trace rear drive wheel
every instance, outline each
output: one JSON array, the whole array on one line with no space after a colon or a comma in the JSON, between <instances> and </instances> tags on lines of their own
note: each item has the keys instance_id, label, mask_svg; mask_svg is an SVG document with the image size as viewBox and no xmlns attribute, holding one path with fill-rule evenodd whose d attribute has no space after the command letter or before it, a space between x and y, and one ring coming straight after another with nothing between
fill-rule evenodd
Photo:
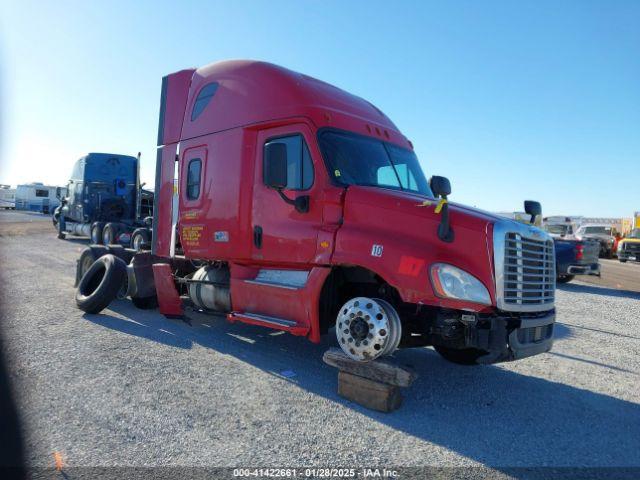
<instances>
[{"instance_id":1,"label":"rear drive wheel","mask_svg":"<svg viewBox=\"0 0 640 480\"><path fill-rule=\"evenodd\" d=\"M107 223L104 227L102 233L102 240L104 245L108 245L115 244L116 240L116 237L118 233L118 228L116 224L112 223Z\"/></svg>"},{"instance_id":2,"label":"rear drive wheel","mask_svg":"<svg viewBox=\"0 0 640 480\"><path fill-rule=\"evenodd\" d=\"M450 362L462 365L478 365L477 359L487 354L488 352L478 349L471 348L461 349L456 349L440 346L434 346L434 349L445 359Z\"/></svg>"},{"instance_id":3,"label":"rear drive wheel","mask_svg":"<svg viewBox=\"0 0 640 480\"><path fill-rule=\"evenodd\" d=\"M393 306L384 300L375 298L357 297L345 303L339 311L336 322L336 334L339 345L347 356L358 361L370 361L381 356L391 354L398 347L401 336L401 323L399 315Z\"/></svg>"},{"instance_id":4,"label":"rear drive wheel","mask_svg":"<svg viewBox=\"0 0 640 480\"><path fill-rule=\"evenodd\" d=\"M131 248L135 250L135 251L139 251L148 246L150 238L148 230L145 228L139 228L134 231L131 238Z\"/></svg>"},{"instance_id":5,"label":"rear drive wheel","mask_svg":"<svg viewBox=\"0 0 640 480\"><path fill-rule=\"evenodd\" d=\"M562 284L567 283L574 279L575 277L575 275L558 275L556 279L556 282Z\"/></svg>"},{"instance_id":6,"label":"rear drive wheel","mask_svg":"<svg viewBox=\"0 0 640 480\"><path fill-rule=\"evenodd\" d=\"M91 227L90 236L92 244L103 244L103 233L104 223L99 222L95 222Z\"/></svg>"},{"instance_id":7,"label":"rear drive wheel","mask_svg":"<svg viewBox=\"0 0 640 480\"><path fill-rule=\"evenodd\" d=\"M158 304L157 297L154 295L149 297L132 297L131 299L133 303L137 308L145 310L158 308Z\"/></svg>"},{"instance_id":8,"label":"rear drive wheel","mask_svg":"<svg viewBox=\"0 0 640 480\"><path fill-rule=\"evenodd\" d=\"M76 302L79 308L85 312L94 314L98 313L108 306L117 296L122 287L127 275L126 264L120 259L111 254L107 254L96 260L82 278L78 286L76 294Z\"/></svg>"}]
</instances>

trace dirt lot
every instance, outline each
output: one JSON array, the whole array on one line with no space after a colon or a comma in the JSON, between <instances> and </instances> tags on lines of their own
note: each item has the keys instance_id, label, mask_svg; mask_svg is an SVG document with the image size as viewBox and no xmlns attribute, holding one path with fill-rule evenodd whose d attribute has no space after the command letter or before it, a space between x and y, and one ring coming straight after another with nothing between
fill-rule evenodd
<instances>
[{"instance_id":1,"label":"dirt lot","mask_svg":"<svg viewBox=\"0 0 640 480\"><path fill-rule=\"evenodd\" d=\"M61 452L68 466L188 465L193 466L386 466L410 465L453 466L487 465L500 471L513 466L640 466L640 293L577 282L562 286L557 293L558 321L553 352L499 366L463 367L447 363L431 349L403 350L396 356L415 367L421 377L405 394L404 406L392 414L373 413L336 396L336 372L322 363L321 356L328 343L316 346L300 338L252 326L227 323L223 318L192 315L192 327L179 320L168 320L154 311L137 310L127 301L118 301L100 315L85 315L74 305L74 262L85 244L82 240L58 241L47 216L38 230L8 235L18 225L11 213L0 213L4 352L8 360L25 435L29 465L53 466L53 452Z\"/></svg>"}]
</instances>

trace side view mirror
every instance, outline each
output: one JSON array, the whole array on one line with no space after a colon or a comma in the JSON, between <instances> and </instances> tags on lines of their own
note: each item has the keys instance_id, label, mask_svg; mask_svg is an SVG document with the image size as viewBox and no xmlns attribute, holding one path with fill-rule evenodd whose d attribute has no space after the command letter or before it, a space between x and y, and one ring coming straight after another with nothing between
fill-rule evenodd
<instances>
[{"instance_id":1,"label":"side view mirror","mask_svg":"<svg viewBox=\"0 0 640 480\"><path fill-rule=\"evenodd\" d=\"M524 206L525 212L531 216L530 223L532 224L535 222L535 218L542 213L542 208L540 203L536 201L528 200L524 200Z\"/></svg>"},{"instance_id":2,"label":"side view mirror","mask_svg":"<svg viewBox=\"0 0 640 480\"><path fill-rule=\"evenodd\" d=\"M264 150L264 157L263 172L264 182L268 187L276 189L281 198L288 204L293 205L298 213L305 213L309 211L310 196L306 195L302 195L292 199L288 198L282 191L287 186L288 168L287 149L284 143L273 142L265 145Z\"/></svg>"},{"instance_id":3,"label":"side view mirror","mask_svg":"<svg viewBox=\"0 0 640 480\"><path fill-rule=\"evenodd\" d=\"M283 143L272 142L265 145L264 156L264 163L263 167L264 175L264 183L271 188L282 189L286 187L287 183L287 154L286 145Z\"/></svg>"},{"instance_id":4,"label":"side view mirror","mask_svg":"<svg viewBox=\"0 0 640 480\"><path fill-rule=\"evenodd\" d=\"M451 194L451 187L449 179L445 177L439 176L432 176L430 180L430 187L434 195L444 198Z\"/></svg>"},{"instance_id":5,"label":"side view mirror","mask_svg":"<svg viewBox=\"0 0 640 480\"><path fill-rule=\"evenodd\" d=\"M436 197L441 197L443 202L440 210L441 220L437 230L438 238L444 242L451 243L454 239L454 232L450 224L449 218L448 203L446 203L447 196L451 193L451 186L448 178L434 175L430 180L430 188Z\"/></svg>"}]
</instances>

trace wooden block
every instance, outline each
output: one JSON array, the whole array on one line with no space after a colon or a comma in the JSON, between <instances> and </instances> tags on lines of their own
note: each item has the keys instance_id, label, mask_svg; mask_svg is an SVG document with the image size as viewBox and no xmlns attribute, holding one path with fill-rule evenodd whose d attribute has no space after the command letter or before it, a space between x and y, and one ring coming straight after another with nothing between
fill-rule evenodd
<instances>
[{"instance_id":1,"label":"wooden block","mask_svg":"<svg viewBox=\"0 0 640 480\"><path fill-rule=\"evenodd\" d=\"M399 365L397 362L387 358L383 358L368 362L362 362L356 361L350 358L339 348L332 348L324 353L323 358L324 362L339 369L339 370L370 379L378 382L401 387L409 387L417 377L417 373L408 367Z\"/></svg>"},{"instance_id":2,"label":"wooden block","mask_svg":"<svg viewBox=\"0 0 640 480\"><path fill-rule=\"evenodd\" d=\"M367 408L383 412L390 412L399 408L401 404L402 400L399 388L395 386L381 383L343 371L339 371L338 378L338 394L347 399L357 403Z\"/></svg>"}]
</instances>

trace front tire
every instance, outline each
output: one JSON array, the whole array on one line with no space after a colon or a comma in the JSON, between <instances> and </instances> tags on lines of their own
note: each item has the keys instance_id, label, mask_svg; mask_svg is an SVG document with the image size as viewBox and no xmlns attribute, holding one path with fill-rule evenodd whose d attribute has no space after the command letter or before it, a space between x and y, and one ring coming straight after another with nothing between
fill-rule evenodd
<instances>
[{"instance_id":1,"label":"front tire","mask_svg":"<svg viewBox=\"0 0 640 480\"><path fill-rule=\"evenodd\" d=\"M558 275L556 279L556 282L562 284L567 283L574 279L576 277L573 275Z\"/></svg>"},{"instance_id":2,"label":"front tire","mask_svg":"<svg viewBox=\"0 0 640 480\"><path fill-rule=\"evenodd\" d=\"M355 297L344 304L339 310L336 321L336 334L338 343L345 354L353 360L367 362L379 357L393 353L398 347L400 341L402 328L399 315L393 306L384 300L376 298L360 297Z\"/></svg>"},{"instance_id":3,"label":"front tire","mask_svg":"<svg viewBox=\"0 0 640 480\"><path fill-rule=\"evenodd\" d=\"M440 346L434 346L434 349L446 360L455 364L469 366L478 365L477 359L489 353L483 350L472 348L456 349Z\"/></svg>"},{"instance_id":4,"label":"front tire","mask_svg":"<svg viewBox=\"0 0 640 480\"><path fill-rule=\"evenodd\" d=\"M627 261L627 259L618 258L620 259L618 260L622 263L626 263Z\"/></svg>"}]
</instances>

